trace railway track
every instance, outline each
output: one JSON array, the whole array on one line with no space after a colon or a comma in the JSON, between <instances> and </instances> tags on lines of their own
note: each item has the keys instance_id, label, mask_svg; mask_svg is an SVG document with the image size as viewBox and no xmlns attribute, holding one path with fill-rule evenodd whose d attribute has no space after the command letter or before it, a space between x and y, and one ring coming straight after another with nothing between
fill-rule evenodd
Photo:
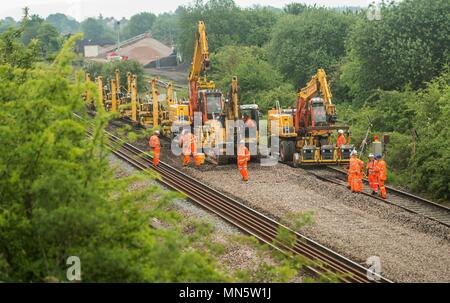
<instances>
[{"instance_id":1,"label":"railway track","mask_svg":"<svg viewBox=\"0 0 450 303\"><path fill-rule=\"evenodd\" d=\"M337 277L338 281L350 283L393 282L373 271L370 275L376 279L368 279L368 269L361 265L299 233L294 231L259 212L258 212L189 176L177 169L163 162L156 168L152 165L152 159L151 155L124 141L110 132L104 131L109 140L108 146L115 155L140 170L154 169L162 177L157 180L171 189L182 192L192 201L230 223L246 233L252 235L260 241L285 254L303 256L308 260L306 268L319 277L330 280L330 277ZM295 237L295 242L289 244L279 239L278 234L283 229Z\"/></svg>"},{"instance_id":2,"label":"railway track","mask_svg":"<svg viewBox=\"0 0 450 303\"><path fill-rule=\"evenodd\" d=\"M362 194L366 195L389 204L392 204L409 212L417 214L439 223L450 228L450 208L447 207L426 199L401 190L396 189L392 187L386 186L388 197L386 200L381 198L378 196L371 195L368 184L368 180L364 179L363 181L366 186ZM312 171L308 170L309 173L324 181L334 183L343 186L347 186L347 180L346 182L347 175L346 171L335 167L326 167L325 169ZM321 171L331 172L335 175L317 173Z\"/></svg>"}]
</instances>

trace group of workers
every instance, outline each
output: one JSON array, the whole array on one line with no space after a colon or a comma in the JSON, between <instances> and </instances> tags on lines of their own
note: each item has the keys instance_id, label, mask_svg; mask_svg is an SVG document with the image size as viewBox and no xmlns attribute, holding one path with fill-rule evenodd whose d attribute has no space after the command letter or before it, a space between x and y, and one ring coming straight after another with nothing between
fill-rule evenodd
<instances>
[{"instance_id":1,"label":"group of workers","mask_svg":"<svg viewBox=\"0 0 450 303\"><path fill-rule=\"evenodd\" d=\"M379 190L381 198L386 199L387 195L385 185L386 177L386 163L381 154L369 154L369 160L366 165L358 157L358 152L354 149L351 153L350 163L348 171L348 186L352 192L362 192L363 188L362 178L365 174L368 179L370 188L373 195L377 195ZM199 167L202 162L200 155L196 149L196 136L187 130L183 130L180 137L179 143L182 148L183 160L183 166L188 166L191 161L191 156L193 157L195 166ZM250 154L248 149L245 145L245 141L241 140L238 147L237 156L237 163L238 169L244 182L249 180L247 164L250 159ZM153 153L153 165L158 166L160 159L160 152L161 148L159 136L159 131L155 131L149 141L149 145ZM339 130L336 146L338 147L338 152L340 152L340 146L347 144L342 130Z\"/></svg>"},{"instance_id":2,"label":"group of workers","mask_svg":"<svg viewBox=\"0 0 450 303\"><path fill-rule=\"evenodd\" d=\"M202 160L200 155L196 149L196 138L194 134L187 130L183 130L180 137L179 143L182 148L183 160L183 166L188 166L191 161L191 156L193 157L195 166L200 167ZM248 161L250 161L250 154L248 149L245 145L245 141L241 140L238 148L237 159L237 163L238 169L244 181L249 181L247 166ZM161 146L159 137L160 133L157 129L150 138L149 142L149 146L153 153L153 164L156 168L160 161L160 156Z\"/></svg>"},{"instance_id":3,"label":"group of workers","mask_svg":"<svg viewBox=\"0 0 450 303\"><path fill-rule=\"evenodd\" d=\"M354 149L351 154L350 164L348 172L348 186L352 192L362 192L363 187L362 183L362 179L365 174L368 179L370 188L372 192L372 195L377 195L379 190L380 198L387 199L387 194L385 186L386 177L386 163L381 154L369 154L369 160L365 166L363 161L358 158L358 152Z\"/></svg>"},{"instance_id":4,"label":"group of workers","mask_svg":"<svg viewBox=\"0 0 450 303\"><path fill-rule=\"evenodd\" d=\"M183 166L188 166L191 161L191 157L193 157L195 166L198 167L202 164L202 154L197 152L196 144L197 140L196 136L187 130L183 130L180 135L179 144L182 148L183 160ZM250 159L250 154L248 149L245 145L245 140L241 140L238 146L237 155L237 165L243 181L248 181L249 179L247 164ZM160 133L157 129L151 137L148 144L153 153L153 164L155 167L159 165L161 146L159 137ZM245 113L242 118L246 127L251 128L256 127L256 123Z\"/></svg>"},{"instance_id":5,"label":"group of workers","mask_svg":"<svg viewBox=\"0 0 450 303\"><path fill-rule=\"evenodd\" d=\"M183 160L183 166L188 166L191 161L191 156L193 156L194 162L197 167L201 165L201 158L199 153L197 153L196 146L196 139L195 135L190 132L186 130L183 130L180 137L179 143L182 148ZM160 133L157 129L150 138L148 145L153 153L153 165L158 166L160 159L161 144L159 137Z\"/></svg>"},{"instance_id":6,"label":"group of workers","mask_svg":"<svg viewBox=\"0 0 450 303\"><path fill-rule=\"evenodd\" d=\"M368 155L369 159L368 163L365 166L363 161L358 158L358 152L354 149L351 153L350 163L348 171L348 186L352 192L362 192L363 187L362 182L363 176L366 175L369 182L369 186L372 191L372 195L377 195L379 190L380 198L386 199L387 195L385 186L385 182L387 177L386 172L386 163L381 154L375 154L371 153ZM345 145L346 141L343 130L339 130L336 145L340 157L340 149L341 145ZM375 135L375 141L378 141L378 137Z\"/></svg>"}]
</instances>

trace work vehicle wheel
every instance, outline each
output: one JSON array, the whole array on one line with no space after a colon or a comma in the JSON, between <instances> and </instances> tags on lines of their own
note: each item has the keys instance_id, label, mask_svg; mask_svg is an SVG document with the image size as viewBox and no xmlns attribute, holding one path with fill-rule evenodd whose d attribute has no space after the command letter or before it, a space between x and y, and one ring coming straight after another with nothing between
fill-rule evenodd
<instances>
[{"instance_id":1,"label":"work vehicle wheel","mask_svg":"<svg viewBox=\"0 0 450 303\"><path fill-rule=\"evenodd\" d=\"M284 163L289 162L291 162L293 159L294 147L294 142L290 141L281 141L280 146L280 161Z\"/></svg>"}]
</instances>

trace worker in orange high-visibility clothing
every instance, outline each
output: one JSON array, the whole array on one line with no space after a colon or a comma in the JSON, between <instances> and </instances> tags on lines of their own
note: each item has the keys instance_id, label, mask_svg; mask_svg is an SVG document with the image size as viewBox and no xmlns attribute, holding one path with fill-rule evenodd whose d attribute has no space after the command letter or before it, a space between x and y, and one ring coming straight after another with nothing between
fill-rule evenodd
<instances>
[{"instance_id":1,"label":"worker in orange high-visibility clothing","mask_svg":"<svg viewBox=\"0 0 450 303\"><path fill-rule=\"evenodd\" d=\"M247 181L249 180L247 168L247 162L250 161L250 156L248 148L245 145L245 141L241 139L238 149L237 157L237 161L238 169L243 178L243 181Z\"/></svg>"},{"instance_id":2,"label":"worker in orange high-visibility clothing","mask_svg":"<svg viewBox=\"0 0 450 303\"><path fill-rule=\"evenodd\" d=\"M351 153L350 164L348 172L349 176L348 181L349 179L350 187L352 192L362 192L362 182L363 170L364 162L357 158L358 153L354 149Z\"/></svg>"},{"instance_id":3,"label":"worker in orange high-visibility clothing","mask_svg":"<svg viewBox=\"0 0 450 303\"><path fill-rule=\"evenodd\" d=\"M181 137L179 142L182 147L183 159L183 166L187 166L190 164L191 158L191 154L194 158L194 162L196 166L200 166L200 159L197 155L196 150L196 139L194 135L189 131L187 130L183 130Z\"/></svg>"},{"instance_id":4,"label":"worker in orange high-visibility clothing","mask_svg":"<svg viewBox=\"0 0 450 303\"><path fill-rule=\"evenodd\" d=\"M369 161L366 165L366 172L368 179L370 188L372 191L372 195L376 195L378 191L378 187L379 171L378 166L377 166L374 154L370 153L368 157L369 157Z\"/></svg>"},{"instance_id":5,"label":"worker in orange high-visibility clothing","mask_svg":"<svg viewBox=\"0 0 450 303\"><path fill-rule=\"evenodd\" d=\"M387 194L385 186L385 182L387 178L387 172L386 163L381 154L376 154L376 165L378 169L378 179L380 192L380 196L384 199L388 198L387 197Z\"/></svg>"},{"instance_id":6,"label":"worker in orange high-visibility clothing","mask_svg":"<svg viewBox=\"0 0 450 303\"><path fill-rule=\"evenodd\" d=\"M161 148L160 141L159 137L160 133L157 129L150 138L149 142L149 146L153 153L153 164L154 166L158 166L160 159L160 154Z\"/></svg>"},{"instance_id":7,"label":"worker in orange high-visibility clothing","mask_svg":"<svg viewBox=\"0 0 450 303\"><path fill-rule=\"evenodd\" d=\"M346 144L346 140L344 136L344 131L341 129L338 130L338 135L336 144L338 157L341 158L341 146Z\"/></svg>"}]
</instances>

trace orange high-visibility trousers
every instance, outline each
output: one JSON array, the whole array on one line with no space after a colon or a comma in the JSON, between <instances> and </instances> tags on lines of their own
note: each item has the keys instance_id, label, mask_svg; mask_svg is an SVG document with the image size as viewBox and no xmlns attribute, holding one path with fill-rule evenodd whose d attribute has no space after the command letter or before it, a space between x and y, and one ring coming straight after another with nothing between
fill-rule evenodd
<instances>
[{"instance_id":1,"label":"orange high-visibility trousers","mask_svg":"<svg viewBox=\"0 0 450 303\"><path fill-rule=\"evenodd\" d=\"M352 174L348 174L348 186L346 187L351 188L352 183L352 179L353 175Z\"/></svg>"},{"instance_id":2,"label":"orange high-visibility trousers","mask_svg":"<svg viewBox=\"0 0 450 303\"><path fill-rule=\"evenodd\" d=\"M362 192L362 179L360 175L358 174L351 174L351 191L354 192Z\"/></svg>"},{"instance_id":3,"label":"orange high-visibility trousers","mask_svg":"<svg viewBox=\"0 0 450 303\"><path fill-rule=\"evenodd\" d=\"M185 166L189 165L189 164L191 160L190 161L190 156L189 154L185 154L184 156L183 154L183 166Z\"/></svg>"},{"instance_id":4,"label":"orange high-visibility trousers","mask_svg":"<svg viewBox=\"0 0 450 303\"><path fill-rule=\"evenodd\" d=\"M379 180L379 182L380 196L384 199L386 199L387 198L387 194L384 182L384 180Z\"/></svg>"},{"instance_id":5,"label":"orange high-visibility trousers","mask_svg":"<svg viewBox=\"0 0 450 303\"><path fill-rule=\"evenodd\" d=\"M249 179L248 173L247 166L241 166L243 167L238 167L239 171L242 176L244 181L248 181Z\"/></svg>"},{"instance_id":6,"label":"orange high-visibility trousers","mask_svg":"<svg viewBox=\"0 0 450 303\"><path fill-rule=\"evenodd\" d=\"M372 191L377 192L378 190L378 176L376 174L370 173L368 176L369 186Z\"/></svg>"},{"instance_id":7,"label":"orange high-visibility trousers","mask_svg":"<svg viewBox=\"0 0 450 303\"><path fill-rule=\"evenodd\" d=\"M201 165L201 161L200 156L199 156L195 154L194 157L194 162L195 166L199 167Z\"/></svg>"},{"instance_id":8,"label":"orange high-visibility trousers","mask_svg":"<svg viewBox=\"0 0 450 303\"><path fill-rule=\"evenodd\" d=\"M157 147L153 149L153 164L154 166L158 166L158 165L160 161L160 149L161 148Z\"/></svg>"}]
</instances>

